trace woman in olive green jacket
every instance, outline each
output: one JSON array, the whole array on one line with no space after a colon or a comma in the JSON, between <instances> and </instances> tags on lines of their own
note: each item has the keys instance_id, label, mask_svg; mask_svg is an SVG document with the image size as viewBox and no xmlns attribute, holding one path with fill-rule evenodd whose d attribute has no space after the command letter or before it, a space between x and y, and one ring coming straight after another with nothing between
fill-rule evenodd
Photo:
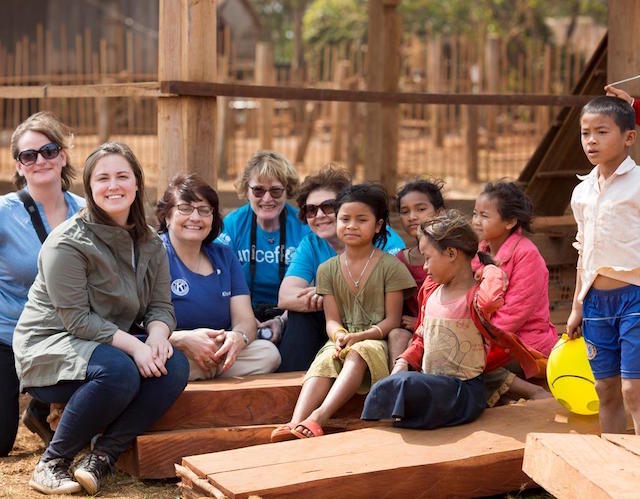
<instances>
[{"instance_id":1,"label":"woman in olive green jacket","mask_svg":"<svg viewBox=\"0 0 640 499\"><path fill-rule=\"evenodd\" d=\"M66 404L54 436L32 475L29 485L43 493L56 494L79 492L82 488L94 495L121 453L171 406L186 384L189 370L186 358L179 350L174 351L168 338L176 323L170 297L168 260L161 241L146 224L144 214L144 190L142 168L127 145L107 142L87 157L83 177L88 208L55 229L43 244L38 263L38 275L29 293L29 298L15 331L13 345L21 388L43 402ZM92 451L76 464L73 478L69 469L75 455L99 432Z\"/></svg>"}]
</instances>

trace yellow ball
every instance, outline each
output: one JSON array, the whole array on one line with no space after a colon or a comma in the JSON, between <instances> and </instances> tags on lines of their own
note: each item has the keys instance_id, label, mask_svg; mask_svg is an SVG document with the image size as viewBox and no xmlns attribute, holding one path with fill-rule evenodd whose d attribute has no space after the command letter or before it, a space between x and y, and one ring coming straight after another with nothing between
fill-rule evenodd
<instances>
[{"instance_id":1,"label":"yellow ball","mask_svg":"<svg viewBox=\"0 0 640 499\"><path fill-rule=\"evenodd\" d=\"M583 337L571 341L564 333L550 353L547 366L547 380L553 396L568 410L577 414L588 415L598 414L599 409L599 402L595 387L595 381L588 361L585 341Z\"/></svg>"}]
</instances>

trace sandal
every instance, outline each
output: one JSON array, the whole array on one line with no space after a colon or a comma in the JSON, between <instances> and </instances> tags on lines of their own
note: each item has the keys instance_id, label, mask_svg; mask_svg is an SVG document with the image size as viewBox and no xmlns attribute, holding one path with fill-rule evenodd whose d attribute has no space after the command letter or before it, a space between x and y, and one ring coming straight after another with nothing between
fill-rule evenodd
<instances>
[{"instance_id":1,"label":"sandal","mask_svg":"<svg viewBox=\"0 0 640 499\"><path fill-rule=\"evenodd\" d=\"M293 440L297 437L292 432L291 424L287 423L278 427L272 431L270 439L272 443L280 442L284 441Z\"/></svg>"},{"instance_id":2,"label":"sandal","mask_svg":"<svg viewBox=\"0 0 640 499\"><path fill-rule=\"evenodd\" d=\"M296 428L301 427L307 430L312 433L313 437L318 437L324 435L323 430L321 426L314 420L308 418L303 421L297 424L296 427L290 431L291 434L300 439L311 438L301 431L297 431Z\"/></svg>"}]
</instances>

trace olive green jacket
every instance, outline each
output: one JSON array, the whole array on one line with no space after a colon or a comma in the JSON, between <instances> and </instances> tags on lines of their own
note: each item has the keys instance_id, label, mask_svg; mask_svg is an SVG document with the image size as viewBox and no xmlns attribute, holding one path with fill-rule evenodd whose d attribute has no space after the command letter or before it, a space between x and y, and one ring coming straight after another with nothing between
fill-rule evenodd
<instances>
[{"instance_id":1,"label":"olive green jacket","mask_svg":"<svg viewBox=\"0 0 640 499\"><path fill-rule=\"evenodd\" d=\"M117 329L128 331L134 323L147 323L156 320L166 323L172 331L175 327L175 317L170 295L170 276L167 256L161 240L155 235L148 240L135 245L128 232L120 227L93 223L88 213L84 210L57 227L44 242L38 260L38 274L29 292L28 300L14 332L13 345L17 373L23 390L30 387L51 386L61 381L84 380L88 362L94 349L101 343L110 344ZM135 250L135 269L132 263Z\"/></svg>"}]
</instances>

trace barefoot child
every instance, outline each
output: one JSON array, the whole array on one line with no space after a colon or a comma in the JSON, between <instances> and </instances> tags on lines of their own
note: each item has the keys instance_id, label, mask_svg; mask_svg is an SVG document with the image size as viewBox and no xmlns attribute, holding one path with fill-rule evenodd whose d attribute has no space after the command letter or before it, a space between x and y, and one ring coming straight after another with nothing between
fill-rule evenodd
<instances>
[{"instance_id":1,"label":"barefoot child","mask_svg":"<svg viewBox=\"0 0 640 499\"><path fill-rule=\"evenodd\" d=\"M478 248L478 239L470 225L457 211L451 210L444 215L422 224L419 231L419 249L425 260L424 268L428 275L420 292L420 319L410 346L397 360L391 375L374 385L365 402L362 418L367 420L394 419L394 426L428 429L465 423L476 419L485 409L485 391L482 374L484 369L487 347L482 335L472 318L474 296L478 288L470 263ZM480 311L487 318L502 302L502 295L505 285L502 272L495 266L489 265L483 270L487 278L480 285L483 289L477 300L481 304Z\"/></svg>"},{"instance_id":2,"label":"barefoot child","mask_svg":"<svg viewBox=\"0 0 640 499\"><path fill-rule=\"evenodd\" d=\"M421 287L427 275L424 269L424 258L418 247L418 236L417 231L421 224L443 213L444 209L444 200L441 192L443 184L420 179L416 179L405 184L397 193L396 202L402 226L406 233L415 240L415 244L397 253L397 257L407 268L416 281L417 289ZM406 299L404 303L401 327L393 329L388 336L390 369L394 365L396 358L405 350L409 343L416 326L419 309L416 293Z\"/></svg>"},{"instance_id":3,"label":"barefoot child","mask_svg":"<svg viewBox=\"0 0 640 499\"><path fill-rule=\"evenodd\" d=\"M404 294L413 291L415 282L404 265L394 257L377 248L385 243L389 211L386 192L376 184L361 184L345 188L336 199L337 215L337 235L345 245L345 251L320 265L317 274L317 293L323 296L323 304L326 320L326 329L329 340L319 352L305 376L302 389L290 422L274 430L271 439L276 441L319 436L323 434L322 427L335 412L356 393L367 393L371 385L389 374L386 336L390 330L400 325Z\"/></svg>"},{"instance_id":4,"label":"barefoot child","mask_svg":"<svg viewBox=\"0 0 640 499\"><path fill-rule=\"evenodd\" d=\"M501 181L487 184L477 199L473 213L473 228L480 239L479 251L489 253L498 266L507 274L509 284L504 297L505 303L492 320L493 324L502 330L517 335L525 345L547 357L558 339L557 332L549 317L548 280L548 269L536 246L523 235L523 230L529 231L533 214L532 203L516 183ZM525 381L521 366L505 351L494 347L488 357L486 383L488 387L487 399L489 406L494 405L503 393L509 392L512 397L535 398L550 397L549 393L537 385ZM475 257L472 263L474 271L482 267L481 262Z\"/></svg>"},{"instance_id":5,"label":"barefoot child","mask_svg":"<svg viewBox=\"0 0 640 499\"><path fill-rule=\"evenodd\" d=\"M633 109L627 102L615 97L598 97L583 107L580 120L582 147L589 160L595 167L573 191L571 205L578 227L575 245L579 255L577 268L576 287L571 314L567 322L568 335L572 338L584 334L590 364L596 381L595 385L600 401L600 424L602 433L624 433L626 429L625 405L632 415L636 434L640 433L640 169L628 154L636 138Z\"/></svg>"}]
</instances>

